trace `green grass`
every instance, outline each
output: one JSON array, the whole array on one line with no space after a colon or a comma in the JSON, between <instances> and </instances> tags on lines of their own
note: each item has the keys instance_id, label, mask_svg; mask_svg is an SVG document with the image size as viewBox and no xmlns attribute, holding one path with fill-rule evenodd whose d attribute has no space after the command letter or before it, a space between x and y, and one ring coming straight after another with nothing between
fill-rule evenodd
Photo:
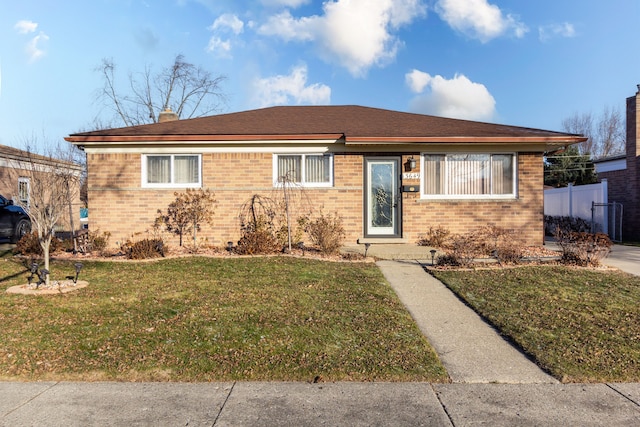
<instances>
[{"instance_id":1,"label":"green grass","mask_svg":"<svg viewBox=\"0 0 640 427\"><path fill-rule=\"evenodd\" d=\"M640 278L619 272L605 272L556 266L552 267L527 267L497 270L459 271L435 271L434 275L448 286L472 307L491 322L505 335L509 337L537 360L538 364L564 382L640 382Z\"/></svg>"},{"instance_id":2,"label":"green grass","mask_svg":"<svg viewBox=\"0 0 640 427\"><path fill-rule=\"evenodd\" d=\"M0 378L19 380L223 381L234 380L279 380L312 381L317 375L324 381L346 380L369 381L447 381L447 375L434 352L377 268L373 264L341 263L282 257L223 259L196 257L140 263L85 262L80 278L90 283L88 287L71 293L49 296L0 294ZM0 279L3 288L26 283L27 271L15 258L0 258ZM53 280L73 273L73 261L52 264Z\"/></svg>"}]
</instances>

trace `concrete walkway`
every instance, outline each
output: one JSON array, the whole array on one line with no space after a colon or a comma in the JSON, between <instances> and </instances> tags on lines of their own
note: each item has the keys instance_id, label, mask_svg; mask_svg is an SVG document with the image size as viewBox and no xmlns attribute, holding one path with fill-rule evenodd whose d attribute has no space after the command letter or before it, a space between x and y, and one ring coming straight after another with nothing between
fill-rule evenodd
<instances>
[{"instance_id":1,"label":"concrete walkway","mask_svg":"<svg viewBox=\"0 0 640 427\"><path fill-rule=\"evenodd\" d=\"M614 245L609 255L601 262L608 266L617 268L628 273L640 276L640 247L636 246Z\"/></svg>"},{"instance_id":2,"label":"concrete walkway","mask_svg":"<svg viewBox=\"0 0 640 427\"><path fill-rule=\"evenodd\" d=\"M436 351L447 370L453 383L557 383L555 379L544 372L513 346L502 338L500 334L460 300L440 282L426 272L418 261L386 261L376 262L382 272L411 314L419 327Z\"/></svg>"},{"instance_id":3,"label":"concrete walkway","mask_svg":"<svg viewBox=\"0 0 640 427\"><path fill-rule=\"evenodd\" d=\"M34 383L0 382L0 425L8 427L33 426L63 427L88 426L413 426L608 426L640 426L640 384L477 384L381 383L333 383L319 384L280 382L197 383L106 383L38 382Z\"/></svg>"}]
</instances>

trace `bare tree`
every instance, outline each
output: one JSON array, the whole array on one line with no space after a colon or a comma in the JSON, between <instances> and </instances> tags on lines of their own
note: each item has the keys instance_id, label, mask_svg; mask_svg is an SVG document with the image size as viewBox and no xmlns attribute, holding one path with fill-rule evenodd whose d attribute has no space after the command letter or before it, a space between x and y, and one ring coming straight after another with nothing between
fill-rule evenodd
<instances>
[{"instance_id":1,"label":"bare tree","mask_svg":"<svg viewBox=\"0 0 640 427\"><path fill-rule=\"evenodd\" d=\"M603 111L600 119L598 123L596 134L599 142L600 149L598 157L606 157L612 155L624 153L626 136L625 121L622 117L620 110L606 107Z\"/></svg>"},{"instance_id":2,"label":"bare tree","mask_svg":"<svg viewBox=\"0 0 640 427\"><path fill-rule=\"evenodd\" d=\"M581 134L588 138L587 141L580 143L578 147L580 154L591 153L595 152L594 126L594 121L592 113L575 113L571 116L562 120L562 128L565 132L577 134Z\"/></svg>"},{"instance_id":3,"label":"bare tree","mask_svg":"<svg viewBox=\"0 0 640 427\"><path fill-rule=\"evenodd\" d=\"M99 98L107 108L112 110L117 122L127 126L154 123L158 121L159 113L168 108L172 109L180 118L190 118L208 115L218 111L225 99L220 86L226 78L221 75L215 76L210 72L185 61L183 55L179 54L175 58L172 65L156 72L149 66L145 67L144 71L135 73L130 72L128 78L129 87L127 92L122 92L118 87L116 71L116 65L113 59L104 58L100 66L96 68L103 78L103 86L99 91Z\"/></svg>"},{"instance_id":4,"label":"bare tree","mask_svg":"<svg viewBox=\"0 0 640 427\"><path fill-rule=\"evenodd\" d=\"M50 252L51 242L55 234L56 227L64 221L64 217L68 212L73 218L73 211L71 201L78 194L82 172L82 166L67 159L60 159L51 154L43 155L35 154L28 142L24 151L24 157L17 166L21 168L24 173L28 175L30 191L28 204L21 203L32 223L32 230L37 233L38 241L42 249L45 269L50 272ZM49 285L49 276L47 275L45 284Z\"/></svg>"},{"instance_id":5,"label":"bare tree","mask_svg":"<svg viewBox=\"0 0 640 427\"><path fill-rule=\"evenodd\" d=\"M576 113L562 121L562 127L564 131L571 133L581 134L588 138L586 141L578 145L579 155L589 155L593 158L599 158L613 155L623 153L625 148L625 124L620 110L615 108L605 107L600 115L596 118L590 113Z\"/></svg>"}]
</instances>

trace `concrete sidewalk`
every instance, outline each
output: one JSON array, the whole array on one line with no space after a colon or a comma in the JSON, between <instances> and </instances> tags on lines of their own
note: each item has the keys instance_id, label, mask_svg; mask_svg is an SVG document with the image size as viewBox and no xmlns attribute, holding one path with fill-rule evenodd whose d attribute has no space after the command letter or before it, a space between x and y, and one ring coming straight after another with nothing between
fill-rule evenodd
<instances>
[{"instance_id":1,"label":"concrete sidewalk","mask_svg":"<svg viewBox=\"0 0 640 427\"><path fill-rule=\"evenodd\" d=\"M23 426L268 426L463 426L477 425L508 426L520 425L640 426L640 384L445 384L413 383L333 383L321 384L269 382L207 383L88 383L56 382L32 383L0 382L0 425L8 427Z\"/></svg>"},{"instance_id":2,"label":"concrete sidewalk","mask_svg":"<svg viewBox=\"0 0 640 427\"><path fill-rule=\"evenodd\" d=\"M606 258L602 260L602 263L608 266L617 268L625 272L639 276L640 276L640 247L636 246L620 245L615 244L612 248L610 253Z\"/></svg>"},{"instance_id":3,"label":"concrete sidewalk","mask_svg":"<svg viewBox=\"0 0 640 427\"><path fill-rule=\"evenodd\" d=\"M377 264L439 356L453 383L557 383L555 379L544 372L534 363L508 342L492 327L461 301L443 284L426 272L418 261L386 261L377 261Z\"/></svg>"}]
</instances>

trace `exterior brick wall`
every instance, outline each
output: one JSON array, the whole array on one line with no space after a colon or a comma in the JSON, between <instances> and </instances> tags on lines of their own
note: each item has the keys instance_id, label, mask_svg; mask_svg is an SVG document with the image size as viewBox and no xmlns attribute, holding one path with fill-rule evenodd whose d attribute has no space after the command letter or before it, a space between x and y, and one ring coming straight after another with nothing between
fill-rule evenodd
<instances>
[{"instance_id":1,"label":"exterior brick wall","mask_svg":"<svg viewBox=\"0 0 640 427\"><path fill-rule=\"evenodd\" d=\"M33 171L29 168L20 168L18 162L15 162L9 166L0 167L0 193L6 198L13 201L15 205L19 205L18 185L20 177L28 179L31 187L31 199L33 199L33 195L35 180L42 182L47 182L47 172L41 172ZM78 182L78 186L72 190L73 198L72 202L73 224L76 230L81 228L80 215L80 208L85 207L80 198L80 189ZM65 208L64 214L57 224L56 230L61 231L71 231L70 219Z\"/></svg>"},{"instance_id":2,"label":"exterior brick wall","mask_svg":"<svg viewBox=\"0 0 640 427\"><path fill-rule=\"evenodd\" d=\"M509 229L518 230L518 235L525 244L534 245L542 244L544 240L543 223L543 162L541 153L518 153L518 198L505 200L420 200L420 193L403 193L404 236L414 242L431 227L443 226L453 233L466 233L487 225L494 225ZM419 180L403 182L404 185L420 185Z\"/></svg>"},{"instance_id":3,"label":"exterior brick wall","mask_svg":"<svg viewBox=\"0 0 640 427\"><path fill-rule=\"evenodd\" d=\"M640 90L635 96L627 98L626 113L627 130L626 137L626 169L599 173L598 179L608 179L608 196L609 202L619 202L623 204L622 238L626 241L640 241L640 148L638 141L640 134Z\"/></svg>"},{"instance_id":4,"label":"exterior brick wall","mask_svg":"<svg viewBox=\"0 0 640 427\"><path fill-rule=\"evenodd\" d=\"M514 200L420 200L420 192L403 194L403 237L414 243L431 225L441 225L456 233L469 231L482 226L492 224L519 230L519 234L527 244L541 244L543 240L543 170L541 153L520 153L518 157L518 198ZM91 229L110 232L112 247L137 233L143 233L150 229L159 209L165 210L169 203L175 199L175 189L148 189L141 186L141 154L99 154L91 153L87 155L88 173L89 220ZM272 183L273 158L271 153L204 153L202 157L203 187L214 191L217 202L212 226L204 225L198 236L222 247L229 241L237 241L240 237L240 225L238 217L242 206L253 194L274 197L279 196ZM300 193L305 202L298 205L314 212L337 213L342 217L346 232L345 244L355 244L363 235L363 168L365 155L361 153L334 153L334 184L333 188L305 189ZM418 160L421 154L417 153L403 155L403 163L412 155ZM421 186L418 179L401 184ZM177 244L177 237L172 237L169 244Z\"/></svg>"}]
</instances>

